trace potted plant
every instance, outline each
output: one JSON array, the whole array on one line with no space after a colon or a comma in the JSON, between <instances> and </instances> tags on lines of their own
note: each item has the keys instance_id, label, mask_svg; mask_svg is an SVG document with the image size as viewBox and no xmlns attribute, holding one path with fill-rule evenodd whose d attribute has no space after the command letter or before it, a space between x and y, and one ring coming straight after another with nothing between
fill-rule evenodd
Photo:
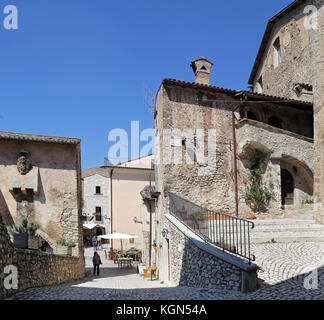
<instances>
[{"instance_id":1,"label":"potted plant","mask_svg":"<svg viewBox=\"0 0 324 320\"><path fill-rule=\"evenodd\" d=\"M15 248L24 249L29 249L38 250L39 246L39 242L37 237L36 236L36 232L39 227L38 223L32 222L29 223L27 219L26 218L22 220L21 224L15 225L12 230L13 234L14 246Z\"/></svg>"},{"instance_id":2,"label":"potted plant","mask_svg":"<svg viewBox=\"0 0 324 320\"><path fill-rule=\"evenodd\" d=\"M248 218L250 220L255 220L256 218L255 214L253 213L251 213Z\"/></svg>"},{"instance_id":3,"label":"potted plant","mask_svg":"<svg viewBox=\"0 0 324 320\"><path fill-rule=\"evenodd\" d=\"M56 247L56 254L63 255L68 255L72 256L72 248L76 246L76 245L73 241L69 240L67 240L64 238L58 238L56 242L57 246Z\"/></svg>"},{"instance_id":4,"label":"potted plant","mask_svg":"<svg viewBox=\"0 0 324 320\"><path fill-rule=\"evenodd\" d=\"M208 218L208 216L204 213L200 212L196 212L188 215L187 223L191 228L196 229L205 229L206 227L206 222Z\"/></svg>"}]
</instances>

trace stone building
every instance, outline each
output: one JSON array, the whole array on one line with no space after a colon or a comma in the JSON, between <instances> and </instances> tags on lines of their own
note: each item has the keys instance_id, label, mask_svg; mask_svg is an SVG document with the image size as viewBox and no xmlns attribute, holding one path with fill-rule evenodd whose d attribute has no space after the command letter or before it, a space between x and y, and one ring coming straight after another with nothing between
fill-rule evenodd
<instances>
[{"instance_id":1,"label":"stone building","mask_svg":"<svg viewBox=\"0 0 324 320\"><path fill-rule=\"evenodd\" d=\"M48 285L52 285L84 278L85 273L85 264L82 238L81 205L82 198L81 179L80 139L0 132L0 271L0 298L4 297L28 288ZM21 222L24 217L39 224L37 235L46 240L55 253L56 245L56 240L63 237L76 243L72 257L45 253L34 250L15 249L12 243L7 230L13 225ZM5 287L6 270L8 268L15 268L18 278L18 286L9 289Z\"/></svg>"},{"instance_id":2,"label":"stone building","mask_svg":"<svg viewBox=\"0 0 324 320\"><path fill-rule=\"evenodd\" d=\"M323 1L295 1L269 21L268 25L249 80L252 91L242 91L212 86L209 82L209 76L214 64L204 57L190 63L195 75L195 82L188 82L171 79L164 79L157 94L154 124L155 132L156 170L156 190L161 193L157 203L157 219L159 223L158 241L161 250L159 263L161 279L170 279L177 268L172 260L173 252L177 250L170 245L162 232L173 232L174 238L180 235L174 233L172 224L165 214L169 212L169 192L174 194L212 211L219 210L230 213L239 213L241 217L247 217L255 208L247 196L251 170L262 169L262 183L269 196L264 205L264 211L274 215L293 212L300 212L305 203L312 203L314 195L314 170L321 170L321 166L314 164L314 119L313 100L316 107L316 96L321 99L316 89L316 85L320 87L322 82L316 79L322 75L315 66L314 60L316 56L320 56L318 46L321 42L315 30L306 27L305 20L309 17L305 9L307 5L314 5L319 18L319 30L323 31L321 23ZM317 187L319 197L322 189ZM318 185L322 181L318 177Z\"/></svg>"},{"instance_id":3,"label":"stone building","mask_svg":"<svg viewBox=\"0 0 324 320\"><path fill-rule=\"evenodd\" d=\"M74 241L77 245L74 249L74 255L83 256L81 213L81 174L80 139L0 132L0 212L5 225L12 225L20 222L23 217L35 221L40 225L38 234L48 242L51 247L55 249L57 239L62 237Z\"/></svg>"},{"instance_id":4,"label":"stone building","mask_svg":"<svg viewBox=\"0 0 324 320\"><path fill-rule=\"evenodd\" d=\"M315 165L314 170L315 176L314 183L315 191L314 195L317 213L317 221L324 224L324 218L322 207L324 190L323 171L322 125L323 121L321 113L324 93L324 65L323 54L324 42L323 38L324 28L324 15L323 0L296 0L290 5L270 20L268 24L249 80L254 92L259 92L312 102L314 106L315 156Z\"/></svg>"},{"instance_id":5,"label":"stone building","mask_svg":"<svg viewBox=\"0 0 324 320\"><path fill-rule=\"evenodd\" d=\"M244 217L253 210L247 206L244 199L244 183L247 179L250 171L256 164L257 160L266 160L264 182L272 185L272 198L269 204L269 210L279 214L284 204L298 208L313 195L313 111L311 103L298 100L292 100L246 91L239 91L215 87L200 83L199 78L193 83L167 79L163 81L157 96L155 127L156 138L157 172L156 182L157 190L166 196L169 191L211 210L223 209L228 212L235 212L235 188L233 179L234 161L234 141L232 123L232 111L244 100L240 108L233 113L238 120L235 126L235 131L237 150L238 184L241 188L238 192L240 203L240 212ZM208 154L209 159L205 162L199 162L199 152L206 156L207 146L213 142L212 138L215 143L215 152ZM167 145L171 145L170 152L181 155L180 163L175 163L174 158L168 163L166 156ZM199 141L199 133L203 129L205 136ZM172 129L172 134L168 136L168 129ZM212 130L215 130L215 138L212 137Z\"/></svg>"}]
</instances>

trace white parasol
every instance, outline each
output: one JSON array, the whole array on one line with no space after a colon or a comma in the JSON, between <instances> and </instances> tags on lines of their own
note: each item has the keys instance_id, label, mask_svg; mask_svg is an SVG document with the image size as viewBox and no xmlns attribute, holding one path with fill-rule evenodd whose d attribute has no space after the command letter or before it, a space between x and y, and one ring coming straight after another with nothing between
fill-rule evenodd
<instances>
[{"instance_id":1,"label":"white parasol","mask_svg":"<svg viewBox=\"0 0 324 320\"><path fill-rule=\"evenodd\" d=\"M122 240L133 239L138 237L136 236L126 234L118 233L111 233L113 234L109 234L98 236L98 238L103 239L117 240L121 240L121 251L123 252Z\"/></svg>"}]
</instances>

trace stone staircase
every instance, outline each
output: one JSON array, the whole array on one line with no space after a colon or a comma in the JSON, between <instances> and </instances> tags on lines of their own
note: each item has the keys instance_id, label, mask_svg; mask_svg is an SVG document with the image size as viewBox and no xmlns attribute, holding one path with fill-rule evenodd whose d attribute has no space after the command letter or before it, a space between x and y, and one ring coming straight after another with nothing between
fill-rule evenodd
<instances>
[{"instance_id":1,"label":"stone staircase","mask_svg":"<svg viewBox=\"0 0 324 320\"><path fill-rule=\"evenodd\" d=\"M294 215L292 213L291 217L283 216L281 218L267 219L258 219L254 221L256 227L251 232L251 244L275 242L277 243L310 242L324 242L324 225L319 225L315 223L314 217L312 214Z\"/></svg>"}]
</instances>

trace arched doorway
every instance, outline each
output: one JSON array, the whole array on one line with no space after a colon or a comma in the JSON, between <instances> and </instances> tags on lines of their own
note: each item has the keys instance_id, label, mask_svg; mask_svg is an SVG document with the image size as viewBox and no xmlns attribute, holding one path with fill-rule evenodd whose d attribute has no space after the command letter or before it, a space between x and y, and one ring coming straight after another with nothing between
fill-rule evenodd
<instances>
[{"instance_id":1,"label":"arched doorway","mask_svg":"<svg viewBox=\"0 0 324 320\"><path fill-rule=\"evenodd\" d=\"M292 175L289 171L285 169L281 169L281 189L282 201L282 205L293 205L294 203L294 188L295 190L294 184L294 180Z\"/></svg>"},{"instance_id":2,"label":"arched doorway","mask_svg":"<svg viewBox=\"0 0 324 320\"><path fill-rule=\"evenodd\" d=\"M97 228L96 231L96 236L100 236L103 235L103 231L102 228Z\"/></svg>"}]
</instances>

